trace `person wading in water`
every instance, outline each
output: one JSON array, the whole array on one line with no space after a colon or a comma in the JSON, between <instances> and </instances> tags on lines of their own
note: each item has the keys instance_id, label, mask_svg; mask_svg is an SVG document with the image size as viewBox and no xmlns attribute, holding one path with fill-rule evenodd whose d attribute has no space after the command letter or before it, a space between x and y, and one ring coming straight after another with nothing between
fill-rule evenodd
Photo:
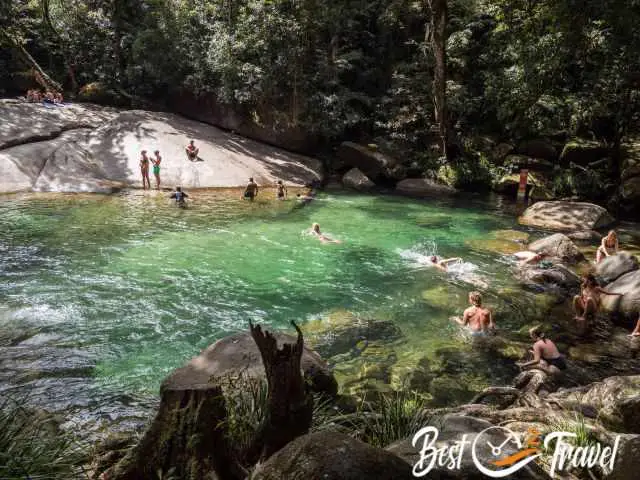
<instances>
[{"instance_id":1,"label":"person wading in water","mask_svg":"<svg viewBox=\"0 0 640 480\"><path fill-rule=\"evenodd\" d=\"M540 325L529 330L530 337L535 341L531 352L534 356L533 360L526 362L516 364L522 369L532 367L536 367L550 374L554 374L566 369L567 365L564 356L559 351L554 342L546 338L545 333L542 331Z\"/></svg>"}]
</instances>

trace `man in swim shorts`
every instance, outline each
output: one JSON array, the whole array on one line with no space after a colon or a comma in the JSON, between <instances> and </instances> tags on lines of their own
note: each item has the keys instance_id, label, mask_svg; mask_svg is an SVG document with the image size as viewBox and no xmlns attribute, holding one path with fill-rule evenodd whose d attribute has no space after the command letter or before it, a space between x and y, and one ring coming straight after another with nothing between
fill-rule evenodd
<instances>
[{"instance_id":1,"label":"man in swim shorts","mask_svg":"<svg viewBox=\"0 0 640 480\"><path fill-rule=\"evenodd\" d=\"M469 328L471 332L472 336L483 336L487 335L489 331L495 329L495 325L493 321L492 314L490 310L482 306L482 297L480 293L476 291L474 291L469 294L469 301L472 306L468 308L464 311L462 319L456 317L455 321L461 325Z\"/></svg>"},{"instance_id":2,"label":"man in swim shorts","mask_svg":"<svg viewBox=\"0 0 640 480\"><path fill-rule=\"evenodd\" d=\"M176 204L181 207L185 207L186 205L186 198L188 198L188 195L182 191L180 186L177 186L175 192L173 192L170 196L171 199L175 199L176 200Z\"/></svg>"},{"instance_id":3,"label":"man in swim shorts","mask_svg":"<svg viewBox=\"0 0 640 480\"><path fill-rule=\"evenodd\" d=\"M190 142L188 146L187 146L185 150L189 160L193 161L197 159L198 157L199 149L195 147L194 142L194 140L190 140Z\"/></svg>"},{"instance_id":4,"label":"man in swim shorts","mask_svg":"<svg viewBox=\"0 0 640 480\"><path fill-rule=\"evenodd\" d=\"M253 177L251 177L247 186L244 193L244 198L248 199L252 201L257 197L258 191L258 186L254 181Z\"/></svg>"}]
</instances>

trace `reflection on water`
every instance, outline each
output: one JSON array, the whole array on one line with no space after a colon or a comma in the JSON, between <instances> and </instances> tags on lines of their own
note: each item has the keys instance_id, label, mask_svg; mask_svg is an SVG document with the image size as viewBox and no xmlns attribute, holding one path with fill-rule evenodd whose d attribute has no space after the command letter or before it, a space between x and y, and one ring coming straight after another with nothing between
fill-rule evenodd
<instances>
[{"instance_id":1,"label":"reflection on water","mask_svg":"<svg viewBox=\"0 0 640 480\"><path fill-rule=\"evenodd\" d=\"M87 195L17 195L0 197L0 391L26 397L30 402L66 412L79 422L131 423L149 414L162 378L222 335L246 329L249 320L285 330L292 319L304 325L309 341L326 354L344 388L359 388L366 382L397 386L410 372L420 388L415 372L427 364L464 387L511 375L513 371L490 362L468 363L455 354L464 344L449 317L465 308L469 289L481 289L496 310L498 324L506 330L516 330L548 307L538 296L513 287L508 255L531 231L516 226L513 213L495 203L474 203L468 200L440 202L340 194L323 195L302 209L293 201L278 202L270 192L254 203L240 200L240 190L190 191L193 200L188 209L178 209L164 194L136 192L111 197ZM448 275L422 266L421 257L433 252L444 257L463 257L463 262ZM341 240L343 244L324 244L303 233L316 221L327 235ZM438 397L437 380L429 379L432 396ZM365 319L369 327L353 327Z\"/></svg>"}]
</instances>

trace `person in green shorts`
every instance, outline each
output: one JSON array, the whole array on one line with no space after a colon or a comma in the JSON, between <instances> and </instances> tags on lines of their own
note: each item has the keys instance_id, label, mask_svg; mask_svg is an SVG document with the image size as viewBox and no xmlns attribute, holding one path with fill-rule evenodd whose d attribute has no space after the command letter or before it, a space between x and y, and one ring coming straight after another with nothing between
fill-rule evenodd
<instances>
[{"instance_id":1,"label":"person in green shorts","mask_svg":"<svg viewBox=\"0 0 640 480\"><path fill-rule=\"evenodd\" d=\"M156 158L151 160L151 161L153 165L153 173L155 177L156 181L156 189L160 191L160 182L161 184L160 175L160 170L161 158L160 153L157 149L154 153Z\"/></svg>"}]
</instances>

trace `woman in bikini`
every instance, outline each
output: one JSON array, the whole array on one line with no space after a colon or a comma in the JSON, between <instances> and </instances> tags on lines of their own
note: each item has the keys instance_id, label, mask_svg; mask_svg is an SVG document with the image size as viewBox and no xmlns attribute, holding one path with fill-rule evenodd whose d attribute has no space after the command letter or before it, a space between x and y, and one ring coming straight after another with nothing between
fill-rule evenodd
<instances>
[{"instance_id":1,"label":"woman in bikini","mask_svg":"<svg viewBox=\"0 0 640 480\"><path fill-rule=\"evenodd\" d=\"M331 238L326 236L321 232L320 227L318 223L314 223L312 226L311 230L311 234L312 234L318 238L322 243L337 243L337 244L341 243L341 241L332 239Z\"/></svg>"},{"instance_id":2,"label":"woman in bikini","mask_svg":"<svg viewBox=\"0 0 640 480\"><path fill-rule=\"evenodd\" d=\"M557 373L561 370L565 370L567 366L564 356L559 351L554 342L546 338L545 334L540 327L535 327L529 330L530 336L534 341L532 352L534 357L531 361L516 364L522 369L534 366L550 374Z\"/></svg>"},{"instance_id":3,"label":"woman in bikini","mask_svg":"<svg viewBox=\"0 0 640 480\"><path fill-rule=\"evenodd\" d=\"M157 149L154 153L156 158L151 160L151 161L153 165L153 173L155 177L156 181L156 189L160 191L160 170L161 158L160 153Z\"/></svg>"},{"instance_id":4,"label":"woman in bikini","mask_svg":"<svg viewBox=\"0 0 640 480\"><path fill-rule=\"evenodd\" d=\"M277 198L280 200L285 200L287 195L287 191L286 187L280 179L277 183Z\"/></svg>"},{"instance_id":5,"label":"woman in bikini","mask_svg":"<svg viewBox=\"0 0 640 480\"><path fill-rule=\"evenodd\" d=\"M619 245L617 234L614 229L608 232L607 236L603 237L600 245L597 250L596 257L596 263L599 263L607 257L617 254L618 249Z\"/></svg>"},{"instance_id":6,"label":"woman in bikini","mask_svg":"<svg viewBox=\"0 0 640 480\"><path fill-rule=\"evenodd\" d=\"M585 327L587 319L596 314L600 306L602 294L607 295L621 296L624 294L610 292L605 290L599 286L595 277L593 274L586 274L583 278L580 295L576 295L573 300L573 305L576 315L575 319L581 328Z\"/></svg>"},{"instance_id":7,"label":"woman in bikini","mask_svg":"<svg viewBox=\"0 0 640 480\"><path fill-rule=\"evenodd\" d=\"M143 185L143 189L147 189L147 185L150 190L149 167L150 162L145 149L141 153L140 168L142 176Z\"/></svg>"}]
</instances>

